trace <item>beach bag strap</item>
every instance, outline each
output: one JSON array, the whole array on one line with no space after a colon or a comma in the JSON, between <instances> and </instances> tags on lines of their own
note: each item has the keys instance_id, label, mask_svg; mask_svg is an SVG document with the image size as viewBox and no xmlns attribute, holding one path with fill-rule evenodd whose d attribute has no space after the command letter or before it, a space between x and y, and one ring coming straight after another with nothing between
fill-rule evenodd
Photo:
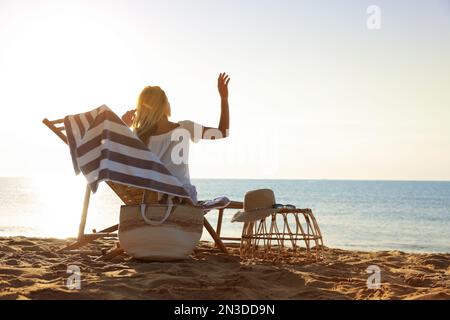
<instances>
[{"instance_id":1,"label":"beach bag strap","mask_svg":"<svg viewBox=\"0 0 450 320\"><path fill-rule=\"evenodd\" d=\"M146 216L146 212L147 204L143 203L141 203L140 208L141 215L144 221L148 224L155 226L163 224L169 217L172 212L174 211L175 205L173 204L173 200L172 200L174 196L168 196L168 202L166 212L163 218L159 221L154 221L150 219Z\"/></svg>"}]
</instances>

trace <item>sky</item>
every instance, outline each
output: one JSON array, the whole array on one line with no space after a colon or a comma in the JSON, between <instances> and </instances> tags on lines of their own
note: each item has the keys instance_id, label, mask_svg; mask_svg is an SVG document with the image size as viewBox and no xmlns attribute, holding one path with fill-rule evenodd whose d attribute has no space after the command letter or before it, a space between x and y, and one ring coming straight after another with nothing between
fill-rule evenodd
<instances>
[{"instance_id":1,"label":"sky","mask_svg":"<svg viewBox=\"0 0 450 320\"><path fill-rule=\"evenodd\" d=\"M137 1L0 0L0 109L3 120L0 129L0 176L20 176L73 175L68 148L40 122L44 118L55 119L70 114L85 112L105 103L119 115L133 107L142 87L159 84L166 92L172 107L172 121L191 120L207 126L215 126L219 122L220 102L215 82L218 74L225 71L230 74L230 138L218 141L201 141L191 147L190 162L191 178L439 180L450 180L450 0L392 1L333 1L247 1L223 0ZM369 29L366 23L370 15L366 10L372 4L380 8L380 29Z\"/></svg>"}]
</instances>

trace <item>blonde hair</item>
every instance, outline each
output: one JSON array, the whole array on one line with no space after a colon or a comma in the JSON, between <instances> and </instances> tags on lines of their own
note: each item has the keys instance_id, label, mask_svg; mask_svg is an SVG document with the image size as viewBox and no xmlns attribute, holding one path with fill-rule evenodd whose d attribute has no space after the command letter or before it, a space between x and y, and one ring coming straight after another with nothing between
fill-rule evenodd
<instances>
[{"instance_id":1,"label":"blonde hair","mask_svg":"<svg viewBox=\"0 0 450 320\"><path fill-rule=\"evenodd\" d=\"M158 86L147 86L142 91L137 101L136 112L132 126L135 130L139 138L146 144L148 144L151 135L155 132L157 124L164 116L170 117L171 111L168 99L164 91Z\"/></svg>"}]
</instances>

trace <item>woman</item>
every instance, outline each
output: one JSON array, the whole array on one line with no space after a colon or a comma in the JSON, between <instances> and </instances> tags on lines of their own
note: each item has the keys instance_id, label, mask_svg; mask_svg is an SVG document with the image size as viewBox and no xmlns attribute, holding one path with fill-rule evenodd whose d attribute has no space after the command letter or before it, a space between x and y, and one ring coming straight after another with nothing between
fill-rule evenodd
<instances>
[{"instance_id":1,"label":"woman","mask_svg":"<svg viewBox=\"0 0 450 320\"><path fill-rule=\"evenodd\" d=\"M196 142L201 139L218 139L228 137L229 123L228 86L230 79L226 73L221 73L218 78L218 89L221 100L221 113L218 127L216 128L202 126L190 120L181 121L176 123L169 120L171 113L170 104L164 91L159 86L149 86L143 89L138 99L136 109L128 111L122 116L122 120L135 131L140 139L148 146L150 150L156 154L165 165L168 170L182 182L186 189L190 194L194 204L197 202L197 195L195 187L191 185L188 164L189 144L189 140Z\"/></svg>"}]
</instances>

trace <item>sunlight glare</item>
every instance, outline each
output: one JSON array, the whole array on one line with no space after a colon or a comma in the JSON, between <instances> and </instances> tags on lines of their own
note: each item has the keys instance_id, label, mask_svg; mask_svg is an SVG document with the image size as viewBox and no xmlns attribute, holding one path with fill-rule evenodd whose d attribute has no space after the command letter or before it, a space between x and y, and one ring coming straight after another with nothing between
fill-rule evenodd
<instances>
[{"instance_id":1,"label":"sunlight glare","mask_svg":"<svg viewBox=\"0 0 450 320\"><path fill-rule=\"evenodd\" d=\"M29 221L37 235L47 237L64 238L77 236L80 219L85 187L85 178L82 176L68 176L63 178L54 176L46 177L45 179L36 177L32 178L34 190L38 190L38 200L41 205L35 207L40 211L38 215L33 215L32 221Z\"/></svg>"}]
</instances>

